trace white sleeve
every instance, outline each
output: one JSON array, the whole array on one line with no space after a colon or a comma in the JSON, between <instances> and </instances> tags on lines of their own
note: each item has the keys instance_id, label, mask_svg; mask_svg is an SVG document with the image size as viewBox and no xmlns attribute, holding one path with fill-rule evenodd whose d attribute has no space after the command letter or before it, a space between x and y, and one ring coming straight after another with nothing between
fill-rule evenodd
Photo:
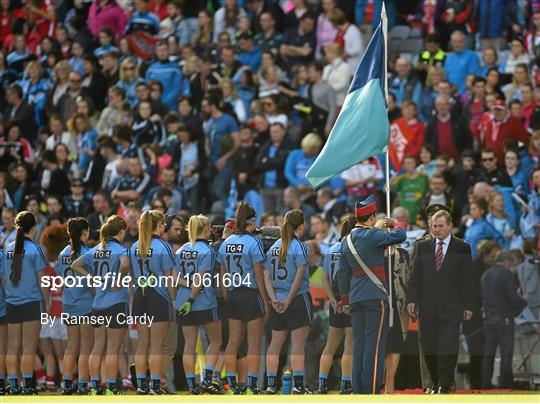
<instances>
[{"instance_id":1,"label":"white sleeve","mask_svg":"<svg viewBox=\"0 0 540 404\"><path fill-rule=\"evenodd\" d=\"M346 54L350 57L360 57L364 50L364 46L361 33L358 28L354 25L350 25L349 29L345 32L345 48Z\"/></svg>"}]
</instances>

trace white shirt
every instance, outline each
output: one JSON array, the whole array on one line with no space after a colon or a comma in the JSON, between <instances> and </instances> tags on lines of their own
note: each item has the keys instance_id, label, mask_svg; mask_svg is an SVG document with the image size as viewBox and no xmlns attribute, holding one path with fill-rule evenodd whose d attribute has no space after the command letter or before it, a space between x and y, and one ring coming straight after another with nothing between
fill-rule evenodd
<instances>
[{"instance_id":1,"label":"white shirt","mask_svg":"<svg viewBox=\"0 0 540 404\"><path fill-rule=\"evenodd\" d=\"M442 239L443 246L442 244L443 256L443 260L444 260L449 244L451 239L451 235L448 235L443 241ZM436 238L435 241L435 255L436 255L439 244L442 241Z\"/></svg>"},{"instance_id":2,"label":"white shirt","mask_svg":"<svg viewBox=\"0 0 540 404\"><path fill-rule=\"evenodd\" d=\"M344 35L345 52L348 56L347 61L350 67L352 72L355 72L364 52L364 45L361 33L357 26L351 24L348 28Z\"/></svg>"},{"instance_id":3,"label":"white shirt","mask_svg":"<svg viewBox=\"0 0 540 404\"><path fill-rule=\"evenodd\" d=\"M348 63L344 62L341 58L338 58L331 63L325 66L323 70L323 80L327 82L332 87L336 93L336 101L338 106L342 106L346 97L348 88L352 78L351 68Z\"/></svg>"}]
</instances>

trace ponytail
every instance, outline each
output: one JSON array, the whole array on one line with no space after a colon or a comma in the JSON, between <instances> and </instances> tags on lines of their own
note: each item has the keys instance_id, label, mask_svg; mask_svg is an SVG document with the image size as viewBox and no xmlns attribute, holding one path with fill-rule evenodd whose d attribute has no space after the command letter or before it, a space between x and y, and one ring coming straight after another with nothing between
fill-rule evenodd
<instances>
[{"instance_id":1,"label":"ponytail","mask_svg":"<svg viewBox=\"0 0 540 404\"><path fill-rule=\"evenodd\" d=\"M67 224L68 232L70 239L71 252L70 255L71 262L74 262L76 258L80 255L83 243L81 239L82 235L84 231L89 229L89 225L87 219L80 217L69 219Z\"/></svg>"},{"instance_id":2,"label":"ponytail","mask_svg":"<svg viewBox=\"0 0 540 404\"><path fill-rule=\"evenodd\" d=\"M280 264L285 264L287 254L291 243L294 236L294 232L304 223L304 212L298 209L294 209L287 212L284 218L283 224L281 228L281 237L280 260Z\"/></svg>"},{"instance_id":3,"label":"ponytail","mask_svg":"<svg viewBox=\"0 0 540 404\"><path fill-rule=\"evenodd\" d=\"M138 251L139 257L143 258L147 256L150 247L152 235L156 229L159 224L164 221L164 217L163 213L157 210L151 210L149 211L144 211L141 216L139 220L139 226Z\"/></svg>"},{"instance_id":4,"label":"ponytail","mask_svg":"<svg viewBox=\"0 0 540 404\"><path fill-rule=\"evenodd\" d=\"M195 215L190 217L188 224L188 228L189 242L193 248L197 239L200 239L201 234L204 229L210 225L209 218L201 214L199 215Z\"/></svg>"},{"instance_id":5,"label":"ponytail","mask_svg":"<svg viewBox=\"0 0 540 404\"><path fill-rule=\"evenodd\" d=\"M28 211L22 211L16 216L15 221L16 235L13 253L13 259L11 267L11 274L12 272L11 280L13 284L17 285L21 278L22 274L22 263L24 251L24 238L26 234L30 232L32 228L36 226L36 220L33 214Z\"/></svg>"},{"instance_id":6,"label":"ponytail","mask_svg":"<svg viewBox=\"0 0 540 404\"><path fill-rule=\"evenodd\" d=\"M342 216L340 220L341 228L340 238L343 239L353 230L356 225L357 221L355 216L351 213Z\"/></svg>"},{"instance_id":7,"label":"ponytail","mask_svg":"<svg viewBox=\"0 0 540 404\"><path fill-rule=\"evenodd\" d=\"M235 222L237 231L235 232L238 234L244 234L248 225L248 221L256 216L255 210L245 201L242 201L237 204L235 215Z\"/></svg>"},{"instance_id":8,"label":"ponytail","mask_svg":"<svg viewBox=\"0 0 540 404\"><path fill-rule=\"evenodd\" d=\"M99 237L100 245L99 250L104 250L107 242L108 241L113 238L119 233L126 228L126 224L125 220L121 217L116 215L111 215L107 220L107 222L102 225L100 231L100 239Z\"/></svg>"}]
</instances>

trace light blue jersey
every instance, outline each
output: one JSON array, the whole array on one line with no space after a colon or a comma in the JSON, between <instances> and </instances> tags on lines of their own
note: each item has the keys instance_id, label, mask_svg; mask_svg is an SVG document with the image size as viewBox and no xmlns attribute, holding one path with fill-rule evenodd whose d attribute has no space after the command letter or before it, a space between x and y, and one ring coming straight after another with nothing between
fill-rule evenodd
<instances>
[{"instance_id":1,"label":"light blue jersey","mask_svg":"<svg viewBox=\"0 0 540 404\"><path fill-rule=\"evenodd\" d=\"M335 298L339 299L340 296L337 276L340 268L340 258L341 242L338 243L329 248L328 253L324 257L322 265L323 270L328 276L332 289Z\"/></svg>"},{"instance_id":2,"label":"light blue jersey","mask_svg":"<svg viewBox=\"0 0 540 404\"><path fill-rule=\"evenodd\" d=\"M304 266L304 272L303 279L298 289L295 296L305 293L309 291L309 266L307 248L303 242L294 237L291 241L284 264L280 264L281 239L277 240L271 247L268 252L268 258L266 262L266 270L270 272L273 285L277 300L282 301L286 299L290 291L295 280L298 268Z\"/></svg>"},{"instance_id":3,"label":"light blue jersey","mask_svg":"<svg viewBox=\"0 0 540 404\"><path fill-rule=\"evenodd\" d=\"M92 304L94 300L94 295L91 290L85 282L77 282L74 280L75 287L64 286L63 290L62 303L63 301L62 311L69 314L71 316L80 316L88 314L91 310ZM71 255L72 250L70 245L68 245L60 253L55 266L55 270L57 274L65 279L68 278L80 278L80 275L75 272L71 269L72 260ZM83 255L90 250L82 244L80 251L80 255Z\"/></svg>"},{"instance_id":4,"label":"light blue jersey","mask_svg":"<svg viewBox=\"0 0 540 404\"><path fill-rule=\"evenodd\" d=\"M9 245L5 252L4 269L4 282L6 289L7 303L15 305L20 305L37 301L43 301L43 298L38 281L37 274L44 270L47 262L43 251L41 247L25 236L24 240L23 255L21 269L21 278L16 285L10 280L12 273L13 253L15 246L14 242Z\"/></svg>"},{"instance_id":5,"label":"light blue jersey","mask_svg":"<svg viewBox=\"0 0 540 404\"><path fill-rule=\"evenodd\" d=\"M1 248L0 251L0 318L5 316L6 314L6 298L4 281L4 271L5 253Z\"/></svg>"},{"instance_id":6,"label":"light blue jersey","mask_svg":"<svg viewBox=\"0 0 540 404\"><path fill-rule=\"evenodd\" d=\"M185 244L175 253L178 259L180 271L180 276L185 279L189 278L189 285L197 286L202 285L203 287L192 305L191 311L206 310L217 307L217 301L213 290L212 283L213 271L216 258L216 253L206 240L197 240L192 248L191 242ZM189 298L191 293L190 289L180 286L175 303L175 308L180 308Z\"/></svg>"},{"instance_id":7,"label":"light blue jersey","mask_svg":"<svg viewBox=\"0 0 540 404\"><path fill-rule=\"evenodd\" d=\"M254 289L258 288L255 277L254 269L254 265L258 263L264 263L265 257L262 242L258 238L248 233L240 235L234 234L227 238L222 244L219 250L218 259L219 263L224 266L226 271L231 277L231 286L227 289L232 290L241 287L248 287Z\"/></svg>"},{"instance_id":8,"label":"light blue jersey","mask_svg":"<svg viewBox=\"0 0 540 404\"><path fill-rule=\"evenodd\" d=\"M167 301L172 301L171 297L167 289L167 284L173 284L165 279L165 271L171 269L176 270L176 259L169 244L159 237L154 235L150 244L146 259L142 259L139 255L138 248L138 240L132 245L130 254L132 271L133 271L135 284L137 289L139 284L137 280L142 277L147 280L150 275L154 275L158 280L154 290ZM172 272L170 276L175 276Z\"/></svg>"},{"instance_id":9,"label":"light blue jersey","mask_svg":"<svg viewBox=\"0 0 540 404\"><path fill-rule=\"evenodd\" d=\"M82 256L87 271L94 277L101 277L105 283L107 273L110 273L106 287L95 287L95 295L92 307L95 310L103 310L117 304L129 302L129 289L126 287L121 287L117 290L113 290L111 286L113 275L116 283L120 272L121 257L129 256L129 250L116 240L111 240L106 243L104 248L101 250L101 243L89 250L86 254Z\"/></svg>"}]
</instances>

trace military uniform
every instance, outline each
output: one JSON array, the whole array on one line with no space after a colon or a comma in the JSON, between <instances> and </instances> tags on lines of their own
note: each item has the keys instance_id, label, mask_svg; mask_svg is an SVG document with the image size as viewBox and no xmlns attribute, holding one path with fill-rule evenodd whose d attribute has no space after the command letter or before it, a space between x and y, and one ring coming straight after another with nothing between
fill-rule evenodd
<instances>
[{"instance_id":1,"label":"military uniform","mask_svg":"<svg viewBox=\"0 0 540 404\"><path fill-rule=\"evenodd\" d=\"M406 238L406 233L404 229L400 228L386 232L372 227L358 225L349 236L356 251L368 270L380 281L379 286L370 278L349 247L346 238L342 242L341 248L340 269L338 276L339 289L341 293L341 303L350 307L351 322L353 333L353 373L352 377L353 393L358 394L379 394L381 387L383 374L389 311L387 297L388 284L386 272L384 265L384 252L386 247L402 243ZM371 196L357 204L355 211L356 217L373 215L376 211L375 199Z\"/></svg>"}]
</instances>

